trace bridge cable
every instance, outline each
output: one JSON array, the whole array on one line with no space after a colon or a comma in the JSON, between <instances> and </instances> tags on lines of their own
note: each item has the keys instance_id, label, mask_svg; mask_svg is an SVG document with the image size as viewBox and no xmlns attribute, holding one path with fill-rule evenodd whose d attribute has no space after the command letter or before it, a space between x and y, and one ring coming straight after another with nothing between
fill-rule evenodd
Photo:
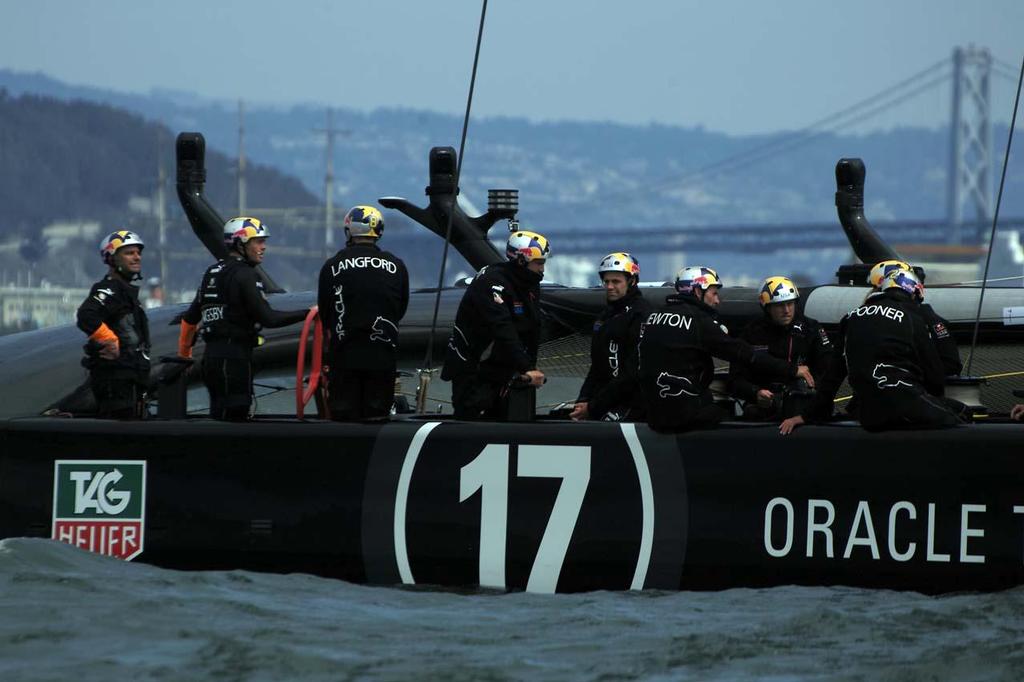
<instances>
[{"instance_id":1,"label":"bridge cable","mask_svg":"<svg viewBox=\"0 0 1024 682\"><path fill-rule=\"evenodd\" d=\"M892 99L877 104L867 111L857 114L856 110L890 96L875 97L864 100L845 111L837 112L787 136L757 146L669 180L654 184L648 189L656 190L665 188L685 182L733 170L735 166L760 161L782 151L789 150L837 129L855 124L893 107L949 79L951 75L947 73L936 77ZM820 129L824 124L831 124L828 128Z\"/></svg>"},{"instance_id":2,"label":"bridge cable","mask_svg":"<svg viewBox=\"0 0 1024 682\"><path fill-rule=\"evenodd\" d=\"M971 346L966 369L967 376L971 375L971 369L979 330L982 307L988 276L992 252L995 245L994 240L998 222L999 212L1004 189L1006 174L1020 98L1022 81L1024 83L1024 58L1022 58L1021 67L1018 77L1015 101L1011 118L1000 183L994 213L983 278L973 330Z\"/></svg>"},{"instance_id":3,"label":"bridge cable","mask_svg":"<svg viewBox=\"0 0 1024 682\"><path fill-rule=\"evenodd\" d=\"M444 244L431 324L424 361L425 370L421 370L420 379L420 408L425 407L426 385L429 381L429 373L433 371L433 347L446 266L451 237L453 218L457 203L466 140L474 92L488 0L483 0L466 107L459 148L454 183L455 189L452 196L451 205L448 210Z\"/></svg>"},{"instance_id":4,"label":"bridge cable","mask_svg":"<svg viewBox=\"0 0 1024 682\"><path fill-rule=\"evenodd\" d=\"M941 68L948 66L948 59L944 58L904 79L852 104L825 116L781 138L774 139L703 167L672 178L667 178L648 187L648 189L656 189L670 186L690 177L702 175L721 165L744 160L750 155L799 139L824 125L850 116L857 110L869 105L873 105L880 100L907 86ZM950 74L946 73L941 79L949 78ZM903 102L902 97L894 103Z\"/></svg>"}]
</instances>

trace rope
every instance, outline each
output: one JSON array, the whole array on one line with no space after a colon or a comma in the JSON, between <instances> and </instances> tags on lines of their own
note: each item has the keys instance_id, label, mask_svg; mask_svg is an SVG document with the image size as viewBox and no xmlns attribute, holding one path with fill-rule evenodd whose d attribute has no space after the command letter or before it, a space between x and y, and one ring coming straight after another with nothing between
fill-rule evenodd
<instances>
[{"instance_id":1,"label":"rope","mask_svg":"<svg viewBox=\"0 0 1024 682\"><path fill-rule=\"evenodd\" d=\"M992 252L995 244L994 239L997 227L999 214L1004 188L1009 156L1013 138L1020 97L1022 81L1024 81L1024 58L1022 58L1020 73L1018 79L1015 101L1009 129L1008 137L997 200L995 207L982 284L973 331L970 353L968 359L966 373L970 375L973 361L979 328L983 301L985 293Z\"/></svg>"}]
</instances>

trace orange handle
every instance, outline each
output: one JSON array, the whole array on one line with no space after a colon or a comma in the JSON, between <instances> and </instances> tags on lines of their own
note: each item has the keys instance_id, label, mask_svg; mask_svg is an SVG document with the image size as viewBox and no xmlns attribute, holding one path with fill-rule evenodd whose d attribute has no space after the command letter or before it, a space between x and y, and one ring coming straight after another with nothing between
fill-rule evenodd
<instances>
[{"instance_id":1,"label":"orange handle","mask_svg":"<svg viewBox=\"0 0 1024 682\"><path fill-rule=\"evenodd\" d=\"M300 337L296 369L296 414L299 419L303 418L305 406L313 396L321 380L323 339L323 330L317 306L313 306L306 317ZM311 325L314 331L313 350L308 386L303 389L306 347Z\"/></svg>"}]
</instances>

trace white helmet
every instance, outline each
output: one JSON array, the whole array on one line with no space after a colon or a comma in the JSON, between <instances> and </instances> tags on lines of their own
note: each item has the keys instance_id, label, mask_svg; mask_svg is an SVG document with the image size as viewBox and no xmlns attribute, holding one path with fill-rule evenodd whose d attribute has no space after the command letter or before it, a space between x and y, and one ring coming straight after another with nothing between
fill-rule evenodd
<instances>
[{"instance_id":1,"label":"white helmet","mask_svg":"<svg viewBox=\"0 0 1024 682\"><path fill-rule=\"evenodd\" d=\"M600 262L598 270L599 276L609 272L625 274L630 282L635 282L639 280L640 268L638 259L626 252L617 252L606 255Z\"/></svg>"},{"instance_id":2,"label":"white helmet","mask_svg":"<svg viewBox=\"0 0 1024 682\"><path fill-rule=\"evenodd\" d=\"M681 294L694 294L694 289L698 288L706 291L708 289L713 286L722 287L722 283L715 270L704 266L688 266L679 270L676 275L675 286L677 292Z\"/></svg>"},{"instance_id":3,"label":"white helmet","mask_svg":"<svg viewBox=\"0 0 1024 682\"><path fill-rule=\"evenodd\" d=\"M140 249L144 248L144 243L140 236L136 233L128 230L119 230L111 233L100 241L99 250L103 263L107 265L111 265L111 259L118 249L126 246L137 245Z\"/></svg>"},{"instance_id":4,"label":"white helmet","mask_svg":"<svg viewBox=\"0 0 1024 682\"><path fill-rule=\"evenodd\" d=\"M518 230L509 236L506 247L506 256L509 261L515 261L523 265L534 260L546 259L550 254L550 246L548 240L538 233L524 230Z\"/></svg>"},{"instance_id":5,"label":"white helmet","mask_svg":"<svg viewBox=\"0 0 1024 682\"><path fill-rule=\"evenodd\" d=\"M240 216L231 219L225 223L223 230L224 243L228 247L237 249L239 245L245 245L251 238L269 238L269 228L258 219L244 216Z\"/></svg>"}]
</instances>

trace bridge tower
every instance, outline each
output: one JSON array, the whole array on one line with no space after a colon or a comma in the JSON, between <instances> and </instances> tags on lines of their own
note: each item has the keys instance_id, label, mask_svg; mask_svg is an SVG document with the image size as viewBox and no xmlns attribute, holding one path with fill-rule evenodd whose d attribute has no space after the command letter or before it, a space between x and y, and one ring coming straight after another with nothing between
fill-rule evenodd
<instances>
[{"instance_id":1,"label":"bridge tower","mask_svg":"<svg viewBox=\"0 0 1024 682\"><path fill-rule=\"evenodd\" d=\"M953 54L950 166L948 175L947 216L951 229L951 241L958 244L963 240L962 227L965 221L983 223L991 220L993 208L992 189L992 135L990 113L990 78L992 59L987 48L955 48ZM973 204L973 216L965 216L968 204Z\"/></svg>"}]
</instances>

